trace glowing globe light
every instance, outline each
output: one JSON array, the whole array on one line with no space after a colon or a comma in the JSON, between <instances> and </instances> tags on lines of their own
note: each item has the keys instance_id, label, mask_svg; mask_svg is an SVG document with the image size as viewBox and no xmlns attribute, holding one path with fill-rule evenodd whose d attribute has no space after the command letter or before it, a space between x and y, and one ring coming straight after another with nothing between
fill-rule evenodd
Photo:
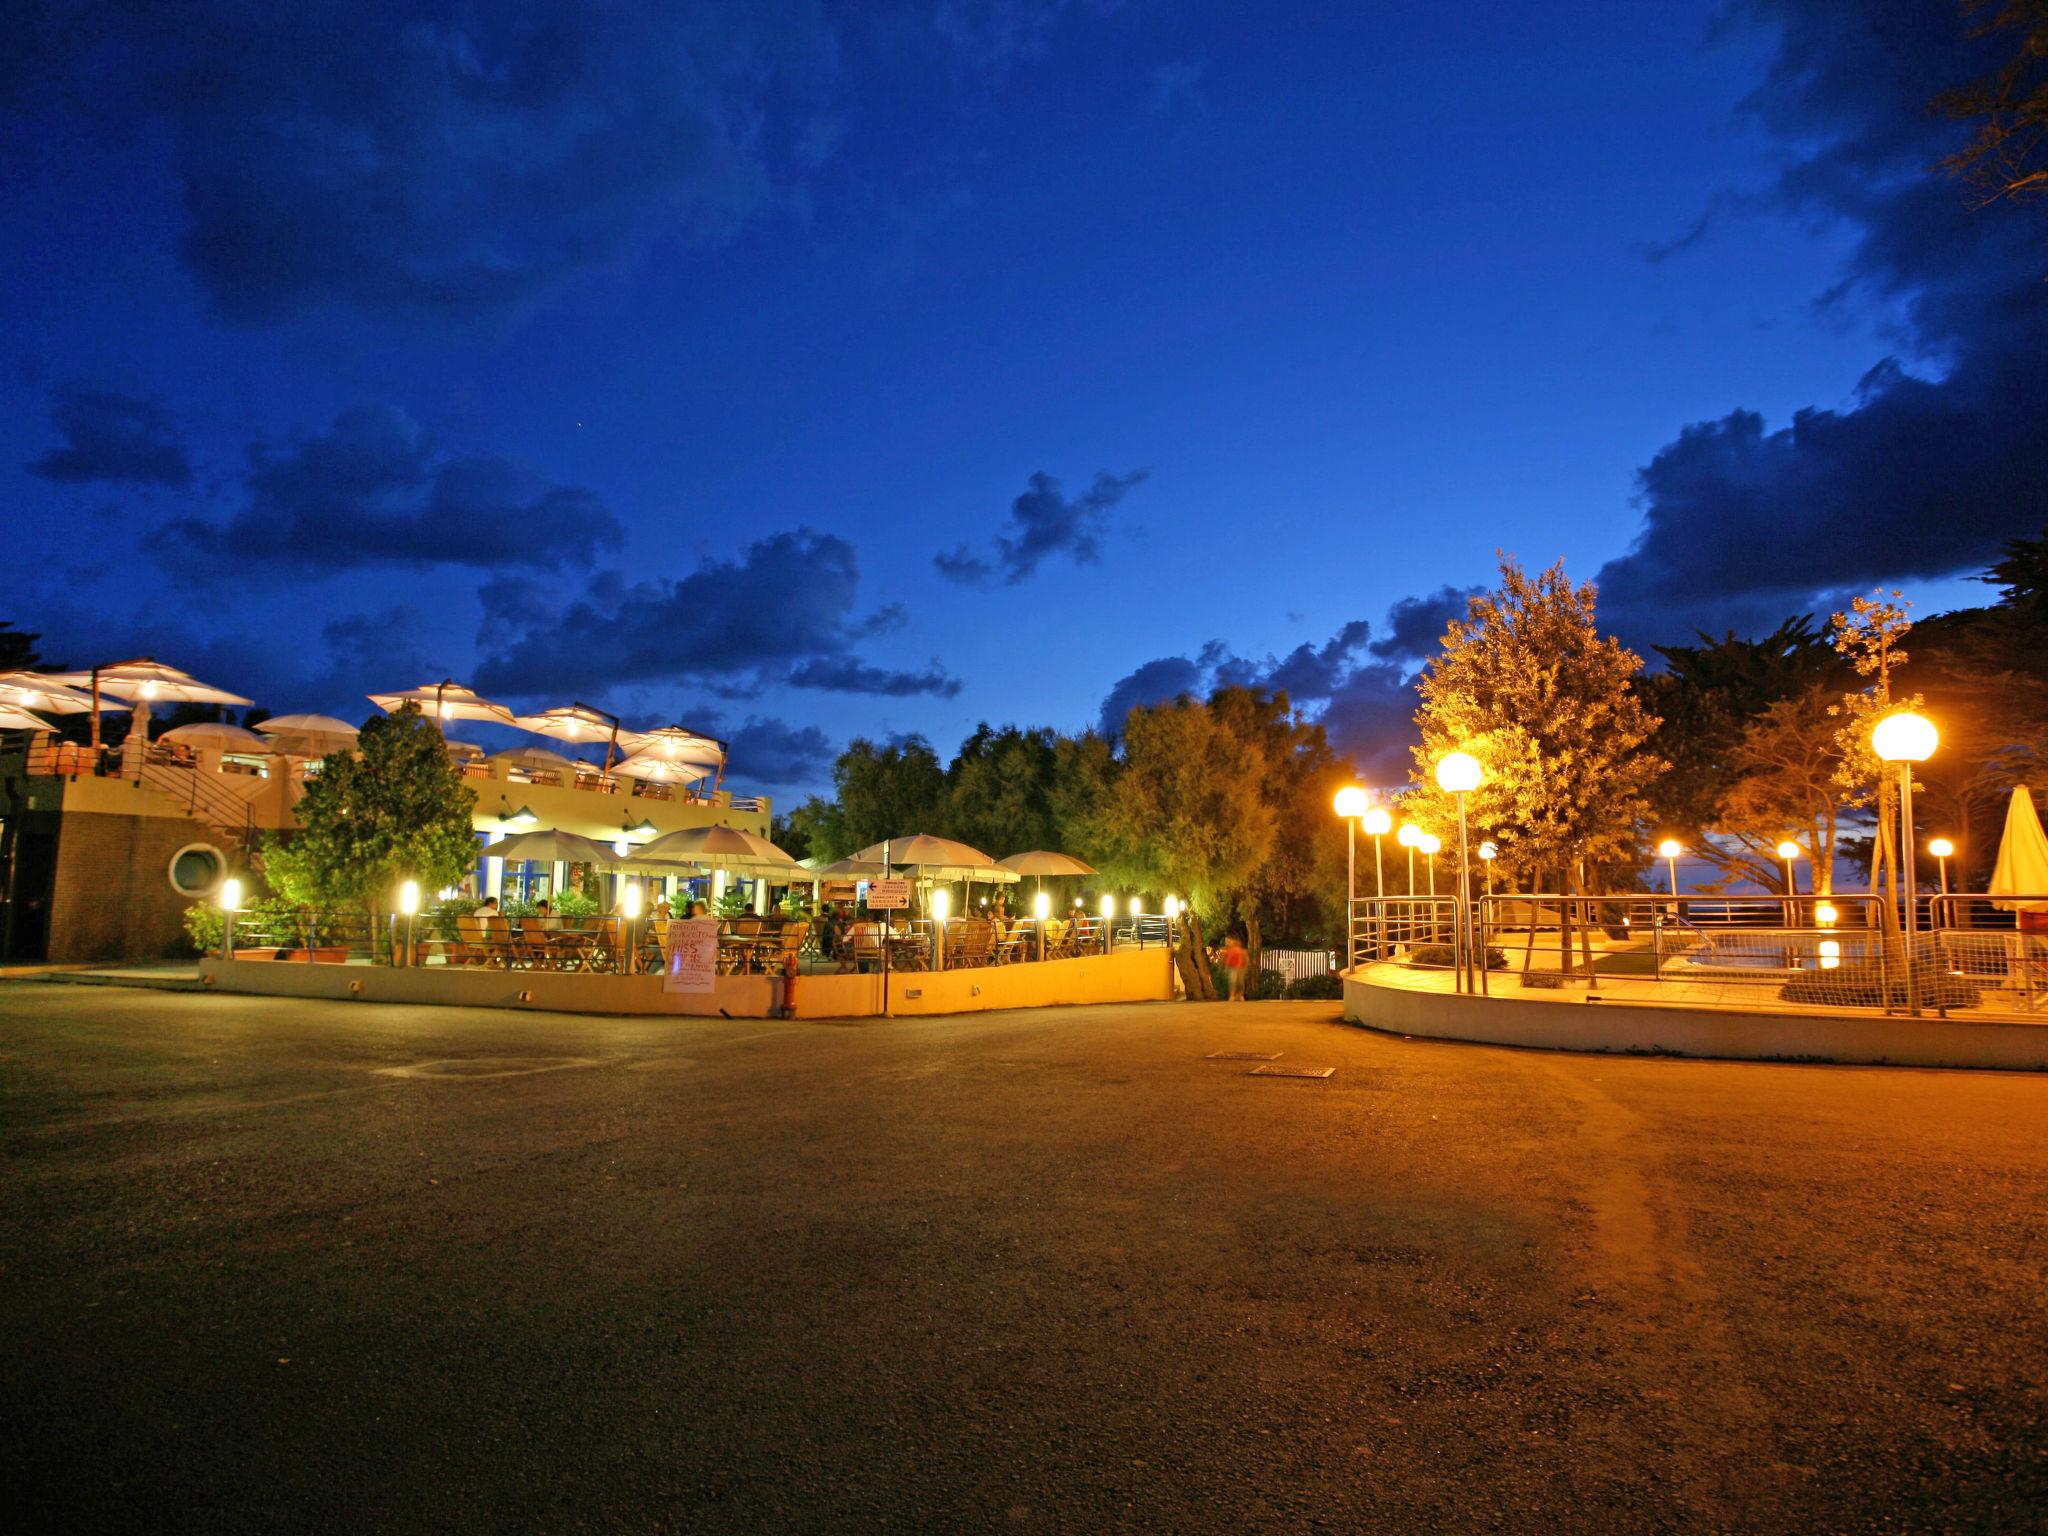
<instances>
[{"instance_id":1,"label":"glowing globe light","mask_svg":"<svg viewBox=\"0 0 2048 1536\"><path fill-rule=\"evenodd\" d=\"M404 915L411 916L417 913L419 908L420 890L417 881L409 880L402 884L399 896L399 909Z\"/></svg>"},{"instance_id":2,"label":"glowing globe light","mask_svg":"<svg viewBox=\"0 0 2048 1536\"><path fill-rule=\"evenodd\" d=\"M1674 859L1682 855L1685 850L1682 844L1676 840L1667 838L1660 842L1657 847L1658 856L1667 860Z\"/></svg>"},{"instance_id":3,"label":"glowing globe light","mask_svg":"<svg viewBox=\"0 0 2048 1536\"><path fill-rule=\"evenodd\" d=\"M1457 794L1466 793L1478 788L1483 778L1483 769L1478 759L1469 753L1458 751L1445 755L1436 765L1435 774L1439 787L1448 793Z\"/></svg>"},{"instance_id":4,"label":"glowing globe light","mask_svg":"<svg viewBox=\"0 0 2048 1536\"><path fill-rule=\"evenodd\" d=\"M1341 818L1349 819L1364 816L1369 808L1369 799L1365 790L1356 786L1346 786L1337 792L1334 802L1335 812Z\"/></svg>"},{"instance_id":5,"label":"glowing globe light","mask_svg":"<svg viewBox=\"0 0 2048 1536\"><path fill-rule=\"evenodd\" d=\"M1427 856L1433 856L1441 850L1441 840L1433 834L1425 833L1419 833L1414 845L1418 851Z\"/></svg>"},{"instance_id":6,"label":"glowing globe light","mask_svg":"<svg viewBox=\"0 0 2048 1536\"><path fill-rule=\"evenodd\" d=\"M1034 901L1034 916L1041 922L1049 916L1051 896L1041 890L1036 895Z\"/></svg>"},{"instance_id":7,"label":"glowing globe light","mask_svg":"<svg viewBox=\"0 0 2048 1536\"><path fill-rule=\"evenodd\" d=\"M1362 828L1368 834L1376 837L1386 835L1392 828L1392 815L1386 808L1374 806L1365 812L1362 821Z\"/></svg>"},{"instance_id":8,"label":"glowing globe light","mask_svg":"<svg viewBox=\"0 0 2048 1536\"><path fill-rule=\"evenodd\" d=\"M1497 846L1491 841L1485 841L1479 846L1478 855L1482 860L1490 862L1498 856Z\"/></svg>"},{"instance_id":9,"label":"glowing globe light","mask_svg":"<svg viewBox=\"0 0 2048 1536\"><path fill-rule=\"evenodd\" d=\"M1421 840L1425 835L1420 828L1412 824L1404 824L1396 835L1398 843L1403 846L1412 848L1419 847Z\"/></svg>"},{"instance_id":10,"label":"glowing globe light","mask_svg":"<svg viewBox=\"0 0 2048 1536\"><path fill-rule=\"evenodd\" d=\"M1787 840L1779 843L1776 848L1777 857L1781 860L1789 861L1803 856L1803 850L1797 843Z\"/></svg>"},{"instance_id":11,"label":"glowing globe light","mask_svg":"<svg viewBox=\"0 0 2048 1536\"><path fill-rule=\"evenodd\" d=\"M1932 756L1939 743L1937 728L1924 716L1911 712L1900 712L1881 719L1872 731L1871 742L1874 751L1881 760L1892 763L1924 762Z\"/></svg>"},{"instance_id":12,"label":"glowing globe light","mask_svg":"<svg viewBox=\"0 0 2048 1536\"><path fill-rule=\"evenodd\" d=\"M628 921L638 920L642 911L642 892L638 883L628 883L622 892L622 907L624 915Z\"/></svg>"},{"instance_id":13,"label":"glowing globe light","mask_svg":"<svg viewBox=\"0 0 2048 1536\"><path fill-rule=\"evenodd\" d=\"M1105 894L1101 899L1100 906L1100 913L1102 920L1106 923L1112 921L1115 915L1116 902L1114 896Z\"/></svg>"},{"instance_id":14,"label":"glowing globe light","mask_svg":"<svg viewBox=\"0 0 2048 1536\"><path fill-rule=\"evenodd\" d=\"M1953 855L1955 851L1954 843L1946 838L1935 838L1928 843L1928 852L1938 859L1944 859Z\"/></svg>"},{"instance_id":15,"label":"glowing globe light","mask_svg":"<svg viewBox=\"0 0 2048 1536\"><path fill-rule=\"evenodd\" d=\"M238 911L242 902L242 886L240 880L231 878L224 881L220 889L219 904L224 912Z\"/></svg>"},{"instance_id":16,"label":"glowing globe light","mask_svg":"<svg viewBox=\"0 0 2048 1536\"><path fill-rule=\"evenodd\" d=\"M951 895L949 891L942 889L933 893L931 905L934 920L942 925L949 915Z\"/></svg>"}]
</instances>

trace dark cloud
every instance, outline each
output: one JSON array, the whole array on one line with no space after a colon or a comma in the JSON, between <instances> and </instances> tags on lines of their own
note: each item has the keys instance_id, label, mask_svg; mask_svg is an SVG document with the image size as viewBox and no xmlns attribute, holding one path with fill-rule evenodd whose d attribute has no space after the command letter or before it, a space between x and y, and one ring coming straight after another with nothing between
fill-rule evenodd
<instances>
[{"instance_id":1,"label":"dark cloud","mask_svg":"<svg viewBox=\"0 0 2048 1536\"><path fill-rule=\"evenodd\" d=\"M555 484L503 458L444 458L421 428L400 411L376 405L344 411L328 431L279 449L261 445L250 450L246 506L223 524L187 517L168 522L153 539L157 548L200 567L228 562L327 572L378 565L562 568L591 562L600 550L620 543L620 526L592 492Z\"/></svg>"},{"instance_id":2,"label":"dark cloud","mask_svg":"<svg viewBox=\"0 0 2048 1536\"><path fill-rule=\"evenodd\" d=\"M1321 721L1338 753L1350 757L1370 784L1397 784L1406 780L1410 746L1418 739L1412 720L1418 701L1411 673L1395 660L1375 659L1381 648L1370 642L1371 625L1354 619L1321 645L1302 644L1283 657L1249 658L1236 655L1220 641L1209 642L1195 657L1171 656L1150 660L1118 681L1104 701L1098 726L1103 735L1117 736L1131 707L1163 703L1182 696L1204 697L1221 687L1246 687L1285 692L1298 710ZM1397 614L1442 598L1405 600L1394 609Z\"/></svg>"},{"instance_id":3,"label":"dark cloud","mask_svg":"<svg viewBox=\"0 0 2048 1536\"><path fill-rule=\"evenodd\" d=\"M1890 358L1873 367L1844 406L1803 410L1778 429L1747 409L1687 427L1639 473L1644 522L1632 549L1599 571L1603 621L1638 645L1683 638L1695 629L1763 629L1841 589L1972 571L1993 558L2004 540L2039 529L2048 462L2048 226L2031 210L2003 204L1975 208L1967 189L1931 170L1965 132L1928 109L1937 94L1985 72L2005 44L1970 40L1952 7L1896 0L1858 6L1852 19L1830 0L1750 0L1738 13L1777 32L1777 56L1747 111L1797 151L1765 202L1804 219L1850 228L1856 240L1839 280L1822 299L1832 306L1869 302L1898 317L1908 362Z\"/></svg>"},{"instance_id":4,"label":"dark cloud","mask_svg":"<svg viewBox=\"0 0 2048 1536\"><path fill-rule=\"evenodd\" d=\"M935 664L922 671L901 671L875 667L848 656L835 656L802 662L787 675L787 685L800 688L899 697L915 695L956 696L962 684Z\"/></svg>"},{"instance_id":5,"label":"dark cloud","mask_svg":"<svg viewBox=\"0 0 2048 1536\"><path fill-rule=\"evenodd\" d=\"M1059 480L1042 472L1031 475L1028 489L1011 503L1008 532L996 537L993 560L982 558L966 546L934 556L934 565L946 578L965 583L988 581L999 574L1010 585L1023 581L1046 559L1065 550L1079 563L1092 563L1100 557L1100 540L1108 515L1129 490L1146 479L1149 471L1141 469L1121 477L1098 472L1088 492L1070 500L1064 496Z\"/></svg>"},{"instance_id":6,"label":"dark cloud","mask_svg":"<svg viewBox=\"0 0 2048 1536\"><path fill-rule=\"evenodd\" d=\"M790 786L809 788L826 783L837 748L818 726L793 726L780 719L751 716L727 736L729 770L747 784L774 788Z\"/></svg>"},{"instance_id":7,"label":"dark cloud","mask_svg":"<svg viewBox=\"0 0 2048 1536\"><path fill-rule=\"evenodd\" d=\"M194 477L186 449L171 414L155 402L113 392L72 387L54 392L51 415L65 443L27 466L32 473L63 484L110 483L178 488L189 486Z\"/></svg>"},{"instance_id":8,"label":"dark cloud","mask_svg":"<svg viewBox=\"0 0 2048 1536\"><path fill-rule=\"evenodd\" d=\"M73 98L94 101L93 127L164 140L187 217L182 258L222 317L262 323L334 301L380 310L469 314L517 302L566 273L612 259L651 235L699 237L728 230L818 149L817 105L833 73L834 40L813 0L764 0L744 6L564 5L548 0L498 0L477 7L438 0L297 0L285 5L203 0L174 6L98 6L69 22L13 28L16 62L1 82L29 109L59 114Z\"/></svg>"},{"instance_id":9,"label":"dark cloud","mask_svg":"<svg viewBox=\"0 0 2048 1536\"><path fill-rule=\"evenodd\" d=\"M1401 599L1387 611L1387 634L1370 645L1371 654L1383 660L1419 660L1435 653L1449 623L1466 615L1469 598L1486 590L1479 586L1458 588L1446 585L1431 594Z\"/></svg>"},{"instance_id":10,"label":"dark cloud","mask_svg":"<svg viewBox=\"0 0 2048 1536\"><path fill-rule=\"evenodd\" d=\"M857 550L844 538L803 527L756 540L736 560L706 559L687 577L631 582L617 572L603 572L567 603L554 602L547 583L500 577L481 589L485 612L477 685L487 693L570 696L576 689L632 682L695 682L733 698L782 684L857 692L954 694L960 685L937 668L921 673L892 672L861 665L853 650L872 622L855 621L860 575Z\"/></svg>"}]
</instances>

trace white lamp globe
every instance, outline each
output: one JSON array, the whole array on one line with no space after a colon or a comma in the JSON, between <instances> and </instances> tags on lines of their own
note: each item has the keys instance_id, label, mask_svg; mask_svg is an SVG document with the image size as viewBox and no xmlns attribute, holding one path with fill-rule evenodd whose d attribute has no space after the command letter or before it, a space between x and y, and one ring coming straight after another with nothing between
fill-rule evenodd
<instances>
[{"instance_id":1,"label":"white lamp globe","mask_svg":"<svg viewBox=\"0 0 2048 1536\"><path fill-rule=\"evenodd\" d=\"M1496 844L1491 841L1486 841L1481 843L1478 849L1478 855L1482 860L1491 861L1497 857L1498 851Z\"/></svg>"},{"instance_id":2,"label":"white lamp globe","mask_svg":"<svg viewBox=\"0 0 2048 1536\"><path fill-rule=\"evenodd\" d=\"M1341 818L1349 819L1363 816L1369 808L1369 800L1365 790L1357 786L1346 786L1337 792L1334 802L1335 812Z\"/></svg>"},{"instance_id":3,"label":"white lamp globe","mask_svg":"<svg viewBox=\"0 0 2048 1536\"><path fill-rule=\"evenodd\" d=\"M1684 851L1683 845L1678 840L1666 838L1659 843L1656 850L1659 857L1667 859L1674 859L1682 855Z\"/></svg>"},{"instance_id":4,"label":"white lamp globe","mask_svg":"<svg viewBox=\"0 0 2048 1536\"><path fill-rule=\"evenodd\" d=\"M1781 860L1789 861L1801 857L1803 853L1802 849L1797 843L1787 840L1777 845L1776 851L1777 857Z\"/></svg>"},{"instance_id":5,"label":"white lamp globe","mask_svg":"<svg viewBox=\"0 0 2048 1536\"><path fill-rule=\"evenodd\" d=\"M1375 806L1364 812L1362 820L1362 828L1367 834L1375 837L1384 835L1392 830L1392 815L1386 808Z\"/></svg>"},{"instance_id":6,"label":"white lamp globe","mask_svg":"<svg viewBox=\"0 0 2048 1536\"><path fill-rule=\"evenodd\" d=\"M1418 847L1421 840L1425 835L1420 828L1412 824L1404 824L1396 835L1398 844L1405 847Z\"/></svg>"},{"instance_id":7,"label":"white lamp globe","mask_svg":"<svg viewBox=\"0 0 2048 1536\"><path fill-rule=\"evenodd\" d=\"M1928 852L1939 859L1950 857L1955 852L1953 842L1946 838L1934 838L1928 845Z\"/></svg>"},{"instance_id":8,"label":"white lamp globe","mask_svg":"<svg viewBox=\"0 0 2048 1536\"><path fill-rule=\"evenodd\" d=\"M1931 757L1938 746L1939 738L1936 728L1926 717L1912 712L1901 712L1881 719L1872 731L1871 742L1877 757L1886 762L1922 762Z\"/></svg>"},{"instance_id":9,"label":"white lamp globe","mask_svg":"<svg viewBox=\"0 0 2048 1536\"><path fill-rule=\"evenodd\" d=\"M1435 775L1440 788L1451 794L1465 793L1476 789L1482 781L1483 769L1478 759L1469 753L1457 751L1446 755L1436 764Z\"/></svg>"},{"instance_id":10,"label":"white lamp globe","mask_svg":"<svg viewBox=\"0 0 2048 1536\"><path fill-rule=\"evenodd\" d=\"M1421 833L1417 839L1415 845L1418 851L1428 856L1433 856L1442 849L1441 840L1433 834Z\"/></svg>"}]
</instances>

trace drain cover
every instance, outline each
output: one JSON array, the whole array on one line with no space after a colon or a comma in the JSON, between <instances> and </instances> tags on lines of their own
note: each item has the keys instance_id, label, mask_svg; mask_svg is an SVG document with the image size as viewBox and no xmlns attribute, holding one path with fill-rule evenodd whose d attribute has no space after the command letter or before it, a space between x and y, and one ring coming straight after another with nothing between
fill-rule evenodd
<instances>
[{"instance_id":1,"label":"drain cover","mask_svg":"<svg viewBox=\"0 0 2048 1536\"><path fill-rule=\"evenodd\" d=\"M595 1058L476 1057L472 1058L435 1060L403 1066L374 1069L377 1074L403 1078L454 1080L471 1080L507 1077L598 1065Z\"/></svg>"},{"instance_id":2,"label":"drain cover","mask_svg":"<svg viewBox=\"0 0 2048 1536\"><path fill-rule=\"evenodd\" d=\"M1253 1068L1248 1075L1276 1077L1316 1079L1326 1079L1334 1075L1335 1067L1314 1068L1301 1066L1268 1064Z\"/></svg>"},{"instance_id":3,"label":"drain cover","mask_svg":"<svg viewBox=\"0 0 2048 1536\"><path fill-rule=\"evenodd\" d=\"M1220 1051L1209 1053L1204 1059L1210 1060L1271 1062L1279 1059L1283 1053L1271 1053L1240 1051Z\"/></svg>"}]
</instances>

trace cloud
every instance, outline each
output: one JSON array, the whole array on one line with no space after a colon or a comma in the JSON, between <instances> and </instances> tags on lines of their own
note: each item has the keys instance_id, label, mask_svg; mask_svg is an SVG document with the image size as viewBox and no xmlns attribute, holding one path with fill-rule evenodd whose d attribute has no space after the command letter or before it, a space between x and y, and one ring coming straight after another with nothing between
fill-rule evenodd
<instances>
[{"instance_id":1,"label":"cloud","mask_svg":"<svg viewBox=\"0 0 2048 1536\"><path fill-rule=\"evenodd\" d=\"M1371 654L1384 660L1419 660L1434 654L1451 620L1465 618L1469 598L1486 590L1482 586L1454 587L1447 584L1433 593L1399 600L1387 612L1387 636L1370 644Z\"/></svg>"},{"instance_id":2,"label":"cloud","mask_svg":"<svg viewBox=\"0 0 2048 1536\"><path fill-rule=\"evenodd\" d=\"M427 434L402 412L382 405L344 410L328 431L279 448L258 444L250 449L244 508L222 524L186 516L166 524L151 540L158 549L198 567L233 562L322 573L380 565L562 568L587 563L622 539L618 523L591 491L555 484L505 458L451 458L440 455Z\"/></svg>"},{"instance_id":3,"label":"cloud","mask_svg":"<svg viewBox=\"0 0 2048 1536\"><path fill-rule=\"evenodd\" d=\"M1854 26L1830 0L1750 0L1737 14L1777 33L1776 58L1745 110L1794 151L1777 183L1755 204L1852 231L1852 251L1823 305L1869 302L1896 316L1904 357L1877 361L1844 404L1806 408L1780 427L1743 408L1686 427L1638 473L1643 525L1631 549L1598 572L1603 621L1637 646L1682 638L1696 629L1763 629L1846 588L1981 569L2005 540L2039 529L2039 489L2048 475L2048 271L2039 222L2008 204L1974 208L1967 189L1930 170L1965 132L1928 109L1935 96L1994 67L2000 46L1971 39L1951 8L1893 0L1860 8Z\"/></svg>"},{"instance_id":4,"label":"cloud","mask_svg":"<svg viewBox=\"0 0 2048 1536\"><path fill-rule=\"evenodd\" d=\"M1237 655L1221 641L1208 642L1196 656L1167 656L1148 661L1118 681L1104 700L1097 728L1106 736L1117 736L1131 707L1164 703L1183 696L1205 697L1220 687L1244 687L1285 692L1294 706L1323 724L1337 752L1352 759L1369 783L1394 784L1406 781L1410 747L1418 739L1412 720L1418 701L1411 672L1396 660L1380 659L1381 645L1370 643L1371 627L1366 620L1352 620L1321 645L1304 643L1282 657L1248 658ZM1393 609L1397 615L1442 598L1404 600Z\"/></svg>"},{"instance_id":5,"label":"cloud","mask_svg":"<svg viewBox=\"0 0 2048 1536\"><path fill-rule=\"evenodd\" d=\"M1141 469L1121 477L1098 472L1087 493L1069 500L1063 495L1059 480L1042 472L1031 475L1028 489L1012 501L1009 516L1010 531L996 537L993 562L974 553L967 545L934 557L934 566L949 579L964 583L986 582L999 574L1007 584L1017 584L1032 574L1044 560L1065 550L1079 563L1092 563L1099 559L1101 534L1109 513L1130 489L1147 479L1149 471Z\"/></svg>"},{"instance_id":6,"label":"cloud","mask_svg":"<svg viewBox=\"0 0 2048 1536\"><path fill-rule=\"evenodd\" d=\"M921 672L899 671L875 667L848 656L832 656L805 661L793 669L785 680L789 686L808 689L899 697L925 694L953 698L961 689L960 681L944 672L936 663Z\"/></svg>"},{"instance_id":7,"label":"cloud","mask_svg":"<svg viewBox=\"0 0 2048 1536\"><path fill-rule=\"evenodd\" d=\"M853 644L871 632L874 619L855 620L861 571L855 546L840 537L801 526L748 544L737 559L708 558L687 576L633 581L612 570L593 577L580 595L566 602L536 601L542 589L529 579L499 577L480 589L485 611L477 685L487 693L569 696L579 689L633 682L695 682L736 697L779 685L896 695L923 693L951 696L960 684L935 667L921 673L892 672L859 663Z\"/></svg>"},{"instance_id":8,"label":"cloud","mask_svg":"<svg viewBox=\"0 0 2048 1536\"><path fill-rule=\"evenodd\" d=\"M728 764L741 783L771 787L794 786L808 788L825 783L837 751L828 737L816 726L795 727L780 719L752 716L727 734Z\"/></svg>"},{"instance_id":9,"label":"cloud","mask_svg":"<svg viewBox=\"0 0 2048 1536\"><path fill-rule=\"evenodd\" d=\"M29 471L49 480L72 484L105 483L186 488L193 480L190 461L171 414L155 402L108 391L69 387L54 391L51 414L65 443L28 465Z\"/></svg>"},{"instance_id":10,"label":"cloud","mask_svg":"<svg viewBox=\"0 0 2048 1536\"><path fill-rule=\"evenodd\" d=\"M425 6L391 0L299 0L283 6L204 0L189 5L93 7L90 24L30 26L10 39L25 52L3 82L32 110L65 115L74 98L94 102L93 129L164 142L187 221L180 254L220 316L262 324L334 302L380 311L470 315L519 302L566 274L614 259L652 236L702 238L728 231L820 153L817 105L834 81L836 41L813 0L766 0L746 6L563 5L547 0L496 0L485 6Z\"/></svg>"}]
</instances>

